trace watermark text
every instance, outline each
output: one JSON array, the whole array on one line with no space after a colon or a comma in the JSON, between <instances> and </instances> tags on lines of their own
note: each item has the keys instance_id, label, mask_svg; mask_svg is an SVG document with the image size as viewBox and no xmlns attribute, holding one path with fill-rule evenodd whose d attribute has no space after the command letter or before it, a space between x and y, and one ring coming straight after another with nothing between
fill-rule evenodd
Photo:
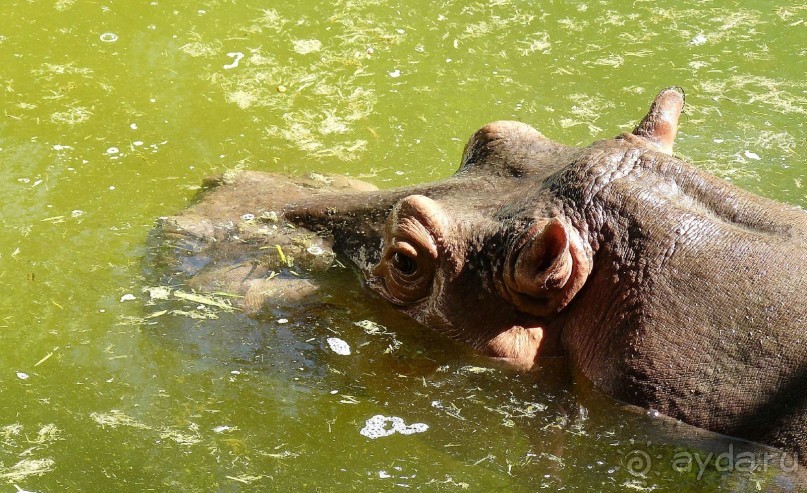
<instances>
[{"instance_id":1,"label":"watermark text","mask_svg":"<svg viewBox=\"0 0 807 493\"><path fill-rule=\"evenodd\" d=\"M697 452L689 451L677 451L670 457L666 455L653 456L644 449L636 448L629 451L623 456L623 464L630 475L642 478L655 469L668 468L678 473L687 474L695 473L697 480L701 480L704 474L710 469L719 472L738 472L742 473L763 472L773 469L788 473L796 472L799 467L798 457L778 451L770 451L754 452L745 450L741 451L735 450L734 444L728 444L727 449L720 453L701 451Z\"/></svg>"}]
</instances>

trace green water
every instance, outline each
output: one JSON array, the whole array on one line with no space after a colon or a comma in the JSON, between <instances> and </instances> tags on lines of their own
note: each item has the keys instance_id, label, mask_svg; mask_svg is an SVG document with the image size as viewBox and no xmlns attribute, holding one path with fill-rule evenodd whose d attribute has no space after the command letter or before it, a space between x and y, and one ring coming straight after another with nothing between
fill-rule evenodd
<instances>
[{"instance_id":1,"label":"green water","mask_svg":"<svg viewBox=\"0 0 807 493\"><path fill-rule=\"evenodd\" d=\"M520 375L497 369L453 344L430 335L363 292L351 272L336 273L333 304L285 312L289 323L219 313L214 321L153 314L144 273L145 240L156 219L185 207L203 177L237 167L300 174L311 171L351 174L385 187L435 180L454 171L467 136L487 121L518 118L564 144L583 144L632 128L658 89L675 84L687 89L688 104L676 151L697 164L754 192L806 207L805 151L807 3L680 1L670 8L651 2L422 2L340 1L333 4L236 2L23 1L4 1L0 25L0 282L0 492L113 491L422 491L655 491L778 490L792 479L776 466L750 470L714 462L702 472L674 470L675 455L759 449L735 442L692 438L690 431L624 408L581 384L572 385L561 361L551 361L537 374ZM379 413L430 426L426 432L369 439L359 434L368 419ZM354 351L350 356L336 356L324 342L333 335L346 340ZM628 460L645 453L653 463L644 475L630 474ZM386 327L386 333L368 332L354 323L368 320Z\"/></svg>"}]
</instances>

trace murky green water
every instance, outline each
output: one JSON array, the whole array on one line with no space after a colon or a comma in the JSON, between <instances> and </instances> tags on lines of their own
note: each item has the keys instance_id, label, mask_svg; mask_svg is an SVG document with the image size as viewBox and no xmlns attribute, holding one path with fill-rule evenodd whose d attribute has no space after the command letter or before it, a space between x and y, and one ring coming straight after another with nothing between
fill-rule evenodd
<instances>
[{"instance_id":1,"label":"murky green water","mask_svg":"<svg viewBox=\"0 0 807 493\"><path fill-rule=\"evenodd\" d=\"M0 491L389 491L409 488L425 491L653 491L778 490L792 479L777 463L755 470L714 460L701 471L695 462L687 472L678 458L758 449L735 442L694 438L689 430L626 409L581 384L571 384L561 362L550 360L539 374L519 375L492 368L463 349L428 334L361 291L351 272L333 273L333 303L281 312L260 322L221 312L211 321L156 314L144 289L145 240L157 217L184 208L203 177L237 167L299 174L311 171L348 173L387 187L438 179L453 172L467 136L494 119L522 119L563 143L582 144L632 127L659 88L675 84L686 87L689 102L677 150L695 163L758 193L807 207L805 152L807 4L727 1L679 2L670 8L645 0L617 6L604 2L421 2L339 1L334 4L210 1L97 2L54 0L5 2L0 23L0 222L0 348ZM377 413L429 425L427 432L368 439L359 430ZM324 341L333 335L346 340L354 350L350 356L336 356ZM636 457L653 461L636 476Z\"/></svg>"}]
</instances>

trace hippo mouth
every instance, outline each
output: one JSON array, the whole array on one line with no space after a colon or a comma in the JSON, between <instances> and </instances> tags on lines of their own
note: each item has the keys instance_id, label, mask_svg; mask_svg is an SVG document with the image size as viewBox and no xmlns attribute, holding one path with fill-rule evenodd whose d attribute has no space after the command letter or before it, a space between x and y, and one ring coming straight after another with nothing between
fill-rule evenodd
<instances>
[{"instance_id":1,"label":"hippo mouth","mask_svg":"<svg viewBox=\"0 0 807 493\"><path fill-rule=\"evenodd\" d=\"M499 334L485 344L483 353L516 369L526 371L533 369L541 358L561 356L559 352L549 342L543 326L526 324L524 325L514 325Z\"/></svg>"}]
</instances>

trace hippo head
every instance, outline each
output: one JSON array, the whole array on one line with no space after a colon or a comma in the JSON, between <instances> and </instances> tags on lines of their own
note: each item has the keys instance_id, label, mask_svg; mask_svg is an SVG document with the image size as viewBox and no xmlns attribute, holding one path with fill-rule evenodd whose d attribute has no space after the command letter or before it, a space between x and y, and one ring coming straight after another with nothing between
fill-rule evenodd
<instances>
[{"instance_id":1,"label":"hippo head","mask_svg":"<svg viewBox=\"0 0 807 493\"><path fill-rule=\"evenodd\" d=\"M670 154L683 104L683 91L672 87L659 93L646 117L633 132L583 148L565 146L549 140L527 124L505 121L490 123L475 133L465 147L460 167L454 175L436 183L387 191L320 197L292 205L285 210L286 218L311 229L328 231L334 238L334 249L347 256L361 269L368 287L420 323L521 368L531 368L539 356L561 355L561 331L592 271L601 236L595 229L598 218L590 199L619 169L618 163L627 155L648 154L653 155Z\"/></svg>"}]
</instances>

